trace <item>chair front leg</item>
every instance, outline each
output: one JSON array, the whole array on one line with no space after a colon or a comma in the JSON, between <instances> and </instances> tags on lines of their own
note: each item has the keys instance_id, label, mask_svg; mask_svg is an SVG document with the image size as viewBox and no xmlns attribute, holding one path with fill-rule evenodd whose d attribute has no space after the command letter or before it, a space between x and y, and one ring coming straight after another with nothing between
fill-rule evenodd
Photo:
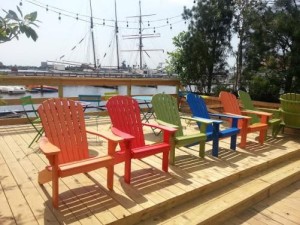
<instances>
[{"instance_id":1,"label":"chair front leg","mask_svg":"<svg viewBox=\"0 0 300 225\"><path fill-rule=\"evenodd\" d=\"M53 157L53 164L51 164L52 166L52 203L54 208L58 208L59 198L58 199L59 191L59 182L58 165L58 157L57 155Z\"/></svg>"},{"instance_id":2,"label":"chair front leg","mask_svg":"<svg viewBox=\"0 0 300 225\"><path fill-rule=\"evenodd\" d=\"M212 155L216 157L218 157L219 145L219 123L213 123L213 127L212 140L213 144Z\"/></svg>"},{"instance_id":3,"label":"chair front leg","mask_svg":"<svg viewBox=\"0 0 300 225\"><path fill-rule=\"evenodd\" d=\"M124 177L125 183L126 183L130 184L131 176L131 161L132 155L131 150L132 152L131 147L131 142L130 140L126 140L124 141L125 149L125 160L124 173Z\"/></svg>"},{"instance_id":4,"label":"chair front leg","mask_svg":"<svg viewBox=\"0 0 300 225\"><path fill-rule=\"evenodd\" d=\"M247 119L243 119L242 122L242 126L240 131L241 137L241 141L239 146L242 148L245 148L246 147L247 135L248 132L247 131L249 120Z\"/></svg>"},{"instance_id":5,"label":"chair front leg","mask_svg":"<svg viewBox=\"0 0 300 225\"><path fill-rule=\"evenodd\" d=\"M199 157L204 158L205 156L205 143L207 142L203 141L200 141L199 146Z\"/></svg>"}]
</instances>

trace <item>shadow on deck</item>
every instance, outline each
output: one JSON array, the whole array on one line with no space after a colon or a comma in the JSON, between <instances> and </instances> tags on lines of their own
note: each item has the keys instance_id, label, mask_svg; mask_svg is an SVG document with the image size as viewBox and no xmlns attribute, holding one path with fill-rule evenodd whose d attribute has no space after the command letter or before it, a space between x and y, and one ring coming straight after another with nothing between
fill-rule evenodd
<instances>
[{"instance_id":1,"label":"shadow on deck","mask_svg":"<svg viewBox=\"0 0 300 225\"><path fill-rule=\"evenodd\" d=\"M161 171L161 155L153 156L139 160L133 160L132 167L132 180L131 185L124 183L123 178L124 164L115 165L114 191L106 190L106 170L101 169L93 171L86 175L82 174L64 178L60 180L60 202L58 210L53 210L51 203L51 183L42 186L38 186L37 177L38 172L46 166L48 160L38 150L38 144L34 144L32 148L26 148L34 136L34 130L25 124L16 126L0 126L0 184L0 199L1 205L0 224L121 224L135 224L147 219L151 218L160 213L184 203L227 186L242 179L292 159L299 159L300 153L300 138L295 135L284 134L275 139L268 136L265 144L261 146L255 141L257 134L250 134L248 146L246 150L238 148L236 152L229 149L229 139L221 139L219 158L211 157L211 142L206 143L206 157L202 159L198 157L198 146L187 148L183 147L176 149L176 165L170 166L168 174ZM100 154L107 143L93 137L88 137L90 147L93 154ZM160 138L156 136L149 129L146 138L150 143ZM102 118L100 122L101 129L109 129L109 122L108 118ZM187 126L185 132L195 132L194 126ZM91 126L95 124L92 120L88 120L86 125Z\"/></svg>"}]
</instances>

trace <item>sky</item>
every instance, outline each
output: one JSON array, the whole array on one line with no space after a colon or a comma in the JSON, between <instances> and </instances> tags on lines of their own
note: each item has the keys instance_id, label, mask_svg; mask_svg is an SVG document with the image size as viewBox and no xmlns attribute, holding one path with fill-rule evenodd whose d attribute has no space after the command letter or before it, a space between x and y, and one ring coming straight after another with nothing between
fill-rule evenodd
<instances>
[{"instance_id":1,"label":"sky","mask_svg":"<svg viewBox=\"0 0 300 225\"><path fill-rule=\"evenodd\" d=\"M93 63L92 46L89 18L90 14L90 6L89 0L0 0L0 8L6 10L10 9L17 11L16 6L22 2L21 8L24 15L36 11L38 12L39 27L35 29L38 35L37 41L35 42L24 35L20 36L20 40L13 40L0 45L0 61L5 65L32 66L40 66L41 62L50 61L68 61L86 63ZM184 6L192 7L194 0L141 0L141 9L143 17L143 34L154 34L154 26L155 28L155 34L159 36L155 38L143 38L143 49L160 49L160 51L147 51L147 54L143 53L143 64L146 63L149 68L156 68L159 63L164 63L167 58L167 53L175 49L172 42L172 38L188 28L181 16ZM95 26L94 29L96 57L101 66L117 66L116 45L114 33L114 25L115 15L114 0L92 0L92 7ZM119 24L119 38L120 62L125 60L127 65L139 65L139 56L137 51L124 52L124 50L138 50L138 39L128 39L128 35L134 35L138 34L138 18L133 16L139 16L139 0L116 0L117 4L117 13ZM5 15L1 9L0 16ZM76 18L78 13L78 21Z\"/></svg>"}]
</instances>

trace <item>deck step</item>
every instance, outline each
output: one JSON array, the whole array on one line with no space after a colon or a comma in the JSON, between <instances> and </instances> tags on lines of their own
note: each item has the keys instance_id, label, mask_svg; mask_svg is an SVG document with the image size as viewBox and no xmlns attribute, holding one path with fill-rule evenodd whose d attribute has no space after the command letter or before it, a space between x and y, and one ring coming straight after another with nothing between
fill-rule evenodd
<instances>
[{"instance_id":1,"label":"deck step","mask_svg":"<svg viewBox=\"0 0 300 225\"><path fill-rule=\"evenodd\" d=\"M258 202L270 196L280 190L290 185L295 182L300 180L300 160L298 156L296 159L291 159L273 166L262 171L232 183L202 196L168 210L151 218L139 223L140 225L157 224L171 225L178 224L220 224L224 221L234 216Z\"/></svg>"}]
</instances>

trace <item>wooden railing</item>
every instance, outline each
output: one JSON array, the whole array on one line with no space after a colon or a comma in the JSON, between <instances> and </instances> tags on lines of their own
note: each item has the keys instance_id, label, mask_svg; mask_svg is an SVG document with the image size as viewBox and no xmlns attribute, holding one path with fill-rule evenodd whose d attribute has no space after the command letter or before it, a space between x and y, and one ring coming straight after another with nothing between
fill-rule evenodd
<instances>
[{"instance_id":1,"label":"wooden railing","mask_svg":"<svg viewBox=\"0 0 300 225\"><path fill-rule=\"evenodd\" d=\"M5 75L0 77L0 86L7 85L49 85L58 87L58 97L64 97L63 87L66 86L126 86L126 94L130 96L132 95L131 88L132 90L132 86L141 86L158 85L171 86L176 87L176 93L177 95L180 85L180 81L176 78L102 78L80 77L55 77L39 76L41 77L33 76L11 76ZM3 125L15 124L26 123L26 118L15 118L13 119L0 119L0 126ZM17 97L17 99L5 99L6 105L20 105L20 101ZM34 98L33 100L35 104L39 104L47 98ZM67 98L77 99L77 96ZM106 112L102 112L102 114L106 115Z\"/></svg>"},{"instance_id":2,"label":"wooden railing","mask_svg":"<svg viewBox=\"0 0 300 225\"><path fill-rule=\"evenodd\" d=\"M145 78L104 78L70 77L47 77L45 76L41 77L33 76L35 77L23 76L0 76L0 85L47 85L58 86L58 97L64 97L63 88L65 86L127 86L127 95L132 96L131 91L132 86L144 86L155 85L176 86L176 93L173 95L177 95L181 85L179 79ZM218 97L205 96L205 100L210 112L222 112L222 107ZM2 125L19 124L28 122L26 118L15 118L13 119L0 119L0 126ZM280 104L275 103L271 103L256 101L252 101L256 107L271 108L279 108ZM19 99L5 99L6 105L20 105ZM182 112L190 112L187 103L183 100L181 107ZM39 104L47 98L34 98L33 100L35 104ZM77 99L77 95L73 97L67 97L73 99ZM106 115L108 114L105 111L99 114Z\"/></svg>"}]
</instances>

